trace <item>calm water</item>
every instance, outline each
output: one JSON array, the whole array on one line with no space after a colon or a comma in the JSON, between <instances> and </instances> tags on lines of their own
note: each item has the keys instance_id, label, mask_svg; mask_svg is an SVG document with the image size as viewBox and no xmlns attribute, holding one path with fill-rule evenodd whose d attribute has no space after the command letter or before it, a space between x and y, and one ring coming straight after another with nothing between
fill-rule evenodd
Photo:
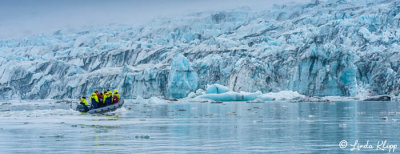
<instances>
[{"instance_id":1,"label":"calm water","mask_svg":"<svg viewBox=\"0 0 400 154\"><path fill-rule=\"evenodd\" d=\"M255 153L260 152L303 153L343 153L350 152L350 145L343 149L339 148L339 142L345 140L352 145L357 139L362 145L367 142L376 148L377 142L386 140L387 144L400 145L400 107L398 102L346 102L324 103L299 103L279 102L257 103L229 102L220 104L202 103L137 104L128 99L123 108L107 115L92 115L84 114L71 110L69 104L62 102L49 101L31 102L0 102L0 153L96 153L184 153L188 152L199 153ZM352 152L389 152L373 149L360 149ZM400 152L397 148L395 152Z\"/></svg>"}]
</instances>

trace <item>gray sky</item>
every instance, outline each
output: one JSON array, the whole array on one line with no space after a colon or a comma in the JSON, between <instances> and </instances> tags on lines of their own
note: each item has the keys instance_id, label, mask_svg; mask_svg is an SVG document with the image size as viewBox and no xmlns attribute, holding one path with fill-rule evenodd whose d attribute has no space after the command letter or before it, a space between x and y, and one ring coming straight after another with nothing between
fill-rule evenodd
<instances>
[{"instance_id":1,"label":"gray sky","mask_svg":"<svg viewBox=\"0 0 400 154\"><path fill-rule=\"evenodd\" d=\"M75 28L86 26L99 26L113 24L140 25L145 23L154 18L159 17L178 17L192 12L207 11L214 11L230 9L245 6L255 9L266 9L270 7L274 4L279 4L297 2L301 3L311 1L309 0L0 0L0 38L1 40L28 36L34 34L49 32L60 29Z\"/></svg>"}]
</instances>

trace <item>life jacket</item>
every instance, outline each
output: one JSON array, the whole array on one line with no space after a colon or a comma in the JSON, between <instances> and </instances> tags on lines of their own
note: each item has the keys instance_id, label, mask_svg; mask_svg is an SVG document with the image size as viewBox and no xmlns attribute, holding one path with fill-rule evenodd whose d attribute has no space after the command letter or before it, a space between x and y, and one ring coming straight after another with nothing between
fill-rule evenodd
<instances>
[{"instance_id":1,"label":"life jacket","mask_svg":"<svg viewBox=\"0 0 400 154\"><path fill-rule=\"evenodd\" d=\"M107 98L106 92L105 94L104 92L102 93L103 97L103 104L104 104Z\"/></svg>"},{"instance_id":2,"label":"life jacket","mask_svg":"<svg viewBox=\"0 0 400 154\"><path fill-rule=\"evenodd\" d=\"M108 98L111 104L113 102L112 93L111 91L107 91L107 100Z\"/></svg>"},{"instance_id":3,"label":"life jacket","mask_svg":"<svg viewBox=\"0 0 400 154\"><path fill-rule=\"evenodd\" d=\"M118 102L120 98L119 94L118 93L114 93L113 97L113 101L116 102Z\"/></svg>"},{"instance_id":4,"label":"life jacket","mask_svg":"<svg viewBox=\"0 0 400 154\"><path fill-rule=\"evenodd\" d=\"M104 97L102 95L101 93L97 93L97 96L99 99Z\"/></svg>"},{"instance_id":5,"label":"life jacket","mask_svg":"<svg viewBox=\"0 0 400 154\"><path fill-rule=\"evenodd\" d=\"M81 104L83 104L87 107L88 106L87 103L86 99L82 98L80 101Z\"/></svg>"},{"instance_id":6,"label":"life jacket","mask_svg":"<svg viewBox=\"0 0 400 154\"><path fill-rule=\"evenodd\" d=\"M94 91L91 96L91 102L93 103L94 102L99 103L99 100L97 95Z\"/></svg>"}]
</instances>

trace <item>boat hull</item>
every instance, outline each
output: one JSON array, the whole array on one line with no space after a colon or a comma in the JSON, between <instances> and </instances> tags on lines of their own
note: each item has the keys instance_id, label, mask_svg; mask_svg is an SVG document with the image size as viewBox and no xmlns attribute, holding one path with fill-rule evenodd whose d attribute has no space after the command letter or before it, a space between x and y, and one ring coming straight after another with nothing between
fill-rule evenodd
<instances>
[{"instance_id":1,"label":"boat hull","mask_svg":"<svg viewBox=\"0 0 400 154\"><path fill-rule=\"evenodd\" d=\"M117 103L114 103L110 105L104 107L93 109L91 109L85 113L87 113L94 114L110 112L117 110L117 109L122 107L124 103L124 99L120 99ZM76 109L76 110L81 112L85 112L85 111L82 105L78 105Z\"/></svg>"}]
</instances>

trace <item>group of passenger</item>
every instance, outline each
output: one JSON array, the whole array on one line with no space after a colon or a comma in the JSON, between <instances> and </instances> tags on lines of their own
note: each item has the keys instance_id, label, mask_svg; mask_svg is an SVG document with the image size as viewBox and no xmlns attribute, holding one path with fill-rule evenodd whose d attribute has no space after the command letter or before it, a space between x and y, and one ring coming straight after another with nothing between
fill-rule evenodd
<instances>
[{"instance_id":1,"label":"group of passenger","mask_svg":"<svg viewBox=\"0 0 400 154\"><path fill-rule=\"evenodd\" d=\"M108 88L107 90L101 93L97 90L96 90L92 93L90 98L91 102L91 109L94 109L107 106L108 105L112 105L110 104L117 103L120 99L120 95L119 95L117 90L114 90L114 95ZM81 103L84 107L87 112L89 109L85 96L83 96L80 101L80 105Z\"/></svg>"}]
</instances>

